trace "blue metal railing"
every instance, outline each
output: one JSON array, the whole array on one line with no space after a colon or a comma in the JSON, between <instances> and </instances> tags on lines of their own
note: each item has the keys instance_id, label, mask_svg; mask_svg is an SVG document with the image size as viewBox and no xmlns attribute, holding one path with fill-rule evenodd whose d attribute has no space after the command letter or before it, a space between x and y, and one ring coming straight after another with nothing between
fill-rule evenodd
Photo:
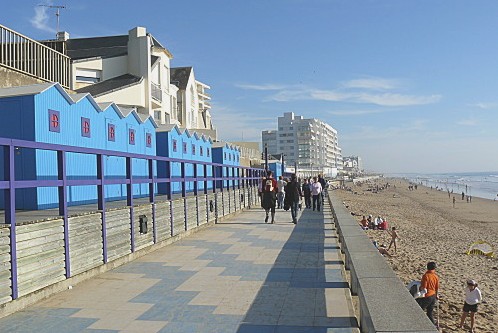
<instances>
[{"instance_id":1,"label":"blue metal railing","mask_svg":"<svg viewBox=\"0 0 498 333\"><path fill-rule=\"evenodd\" d=\"M167 199L171 200L173 195L171 183L180 181L182 189L181 194L183 198L187 197L187 182L193 182L194 186L192 193L197 196L201 190L205 194L223 191L230 188L237 189L255 186L260 180L264 170L259 169L208 162L196 161L150 155L146 155L97 149L34 142L14 139L0 138L0 146L4 147L4 180L0 182L0 191L5 189L5 222L10 228L11 277L12 299L18 299L16 235L16 189L43 187L57 187L59 196L58 213L63 219L65 252L66 278L71 277L71 272L69 252L69 229L67 196L68 186L97 185L97 206L102 215L103 263L108 263L106 228L106 208L105 185L120 184L126 184L127 192L127 205L130 209L131 241L131 251L135 252L133 225L134 218L133 209L134 198L132 189L134 184L149 184L149 203L154 204L156 184L167 183ZM57 180L16 180L15 173L15 151L18 148L43 149L57 152L57 161L58 175ZM68 179L66 167L66 153L82 153L96 156L97 170L97 179ZM110 179L105 179L105 159L108 155L126 158L126 176L121 178L117 177ZM133 159L148 160L148 178L133 178L132 163ZM159 178L155 176L155 169L160 167L158 162L165 162L168 177ZM171 172L171 162L181 163L181 177L172 177ZM194 176L187 176L185 170L186 164L193 164ZM203 167L203 175L198 175L198 165ZM207 168L211 168L212 176L207 175ZM229 174L230 168L232 176L228 177L218 175ZM157 241L154 222L154 242ZM199 182L204 182L203 188L199 189ZM152 216L154 221L155 213L153 204ZM212 189L207 185L212 182Z\"/></svg>"}]
</instances>

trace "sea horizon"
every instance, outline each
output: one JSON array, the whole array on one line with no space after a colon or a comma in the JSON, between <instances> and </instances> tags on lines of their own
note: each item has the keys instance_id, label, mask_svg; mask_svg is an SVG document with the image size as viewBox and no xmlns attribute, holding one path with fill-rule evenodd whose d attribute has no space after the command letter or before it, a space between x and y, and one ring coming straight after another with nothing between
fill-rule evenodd
<instances>
[{"instance_id":1,"label":"sea horizon","mask_svg":"<svg viewBox=\"0 0 498 333\"><path fill-rule=\"evenodd\" d=\"M414 183L421 184L427 187L432 187L444 191L451 191L458 194L463 193L468 196L476 197L493 200L498 199L498 171L481 171L477 172L465 172L413 173L387 173L383 176L398 178L404 178Z\"/></svg>"}]
</instances>

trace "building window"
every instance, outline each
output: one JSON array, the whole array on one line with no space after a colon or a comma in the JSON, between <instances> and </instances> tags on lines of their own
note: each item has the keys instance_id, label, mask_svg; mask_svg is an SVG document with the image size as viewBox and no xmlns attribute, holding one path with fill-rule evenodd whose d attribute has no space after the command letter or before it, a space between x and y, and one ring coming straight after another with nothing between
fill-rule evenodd
<instances>
[{"instance_id":1,"label":"building window","mask_svg":"<svg viewBox=\"0 0 498 333\"><path fill-rule=\"evenodd\" d=\"M60 132L60 115L59 111L51 110L49 110L49 131L54 132Z\"/></svg>"},{"instance_id":2,"label":"building window","mask_svg":"<svg viewBox=\"0 0 498 333\"><path fill-rule=\"evenodd\" d=\"M173 139L172 142L172 146L173 152L177 152L177 140Z\"/></svg>"},{"instance_id":3,"label":"building window","mask_svg":"<svg viewBox=\"0 0 498 333\"><path fill-rule=\"evenodd\" d=\"M187 144L185 141L183 144L183 153L186 154L187 152Z\"/></svg>"},{"instance_id":4,"label":"building window","mask_svg":"<svg viewBox=\"0 0 498 333\"><path fill-rule=\"evenodd\" d=\"M192 155L195 155L196 153L196 148L194 144L192 144Z\"/></svg>"},{"instance_id":5,"label":"building window","mask_svg":"<svg viewBox=\"0 0 498 333\"><path fill-rule=\"evenodd\" d=\"M81 135L84 137L91 137L90 126L90 120L91 119L82 117L81 120Z\"/></svg>"},{"instance_id":6,"label":"building window","mask_svg":"<svg viewBox=\"0 0 498 333\"><path fill-rule=\"evenodd\" d=\"M152 137L151 133L146 133L146 147L150 147L148 148L152 147Z\"/></svg>"},{"instance_id":7,"label":"building window","mask_svg":"<svg viewBox=\"0 0 498 333\"><path fill-rule=\"evenodd\" d=\"M115 139L115 125L113 124L108 124L108 141L113 141L114 143Z\"/></svg>"},{"instance_id":8,"label":"building window","mask_svg":"<svg viewBox=\"0 0 498 333\"><path fill-rule=\"evenodd\" d=\"M225 151L224 156L224 160L226 160L227 159L227 155Z\"/></svg>"},{"instance_id":9,"label":"building window","mask_svg":"<svg viewBox=\"0 0 498 333\"><path fill-rule=\"evenodd\" d=\"M129 129L129 144L131 145L135 145L135 130L133 129Z\"/></svg>"},{"instance_id":10,"label":"building window","mask_svg":"<svg viewBox=\"0 0 498 333\"><path fill-rule=\"evenodd\" d=\"M232 159L232 155L230 154L228 154L228 158L230 162Z\"/></svg>"},{"instance_id":11,"label":"building window","mask_svg":"<svg viewBox=\"0 0 498 333\"><path fill-rule=\"evenodd\" d=\"M203 156L203 148L201 145L200 150L200 156Z\"/></svg>"},{"instance_id":12,"label":"building window","mask_svg":"<svg viewBox=\"0 0 498 333\"><path fill-rule=\"evenodd\" d=\"M207 157L210 157L210 148L207 148Z\"/></svg>"}]
</instances>

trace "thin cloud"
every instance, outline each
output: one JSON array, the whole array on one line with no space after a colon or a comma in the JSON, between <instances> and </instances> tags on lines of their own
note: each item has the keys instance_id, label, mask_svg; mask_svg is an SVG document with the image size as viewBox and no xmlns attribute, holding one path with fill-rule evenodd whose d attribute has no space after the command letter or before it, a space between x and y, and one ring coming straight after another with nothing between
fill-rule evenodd
<instances>
[{"instance_id":1,"label":"thin cloud","mask_svg":"<svg viewBox=\"0 0 498 333\"><path fill-rule=\"evenodd\" d=\"M393 111L393 109L376 109L374 110L341 110L329 111L326 113L336 116L357 116L371 114L383 113L386 112Z\"/></svg>"},{"instance_id":2,"label":"thin cloud","mask_svg":"<svg viewBox=\"0 0 498 333\"><path fill-rule=\"evenodd\" d=\"M361 79L356 79L344 82L340 85L344 88L351 89L358 89L379 90L391 90L396 89L400 87L400 81L395 79L375 78L365 78Z\"/></svg>"},{"instance_id":3,"label":"thin cloud","mask_svg":"<svg viewBox=\"0 0 498 333\"><path fill-rule=\"evenodd\" d=\"M272 84L263 84L259 85L251 84L235 84L235 86L243 89L250 90L268 91L281 90L285 89L288 87L284 85Z\"/></svg>"},{"instance_id":4,"label":"thin cloud","mask_svg":"<svg viewBox=\"0 0 498 333\"><path fill-rule=\"evenodd\" d=\"M494 109L498 107L498 103L492 103L478 102L480 103L470 104L470 106L475 107L486 110L490 109Z\"/></svg>"},{"instance_id":5,"label":"thin cloud","mask_svg":"<svg viewBox=\"0 0 498 333\"><path fill-rule=\"evenodd\" d=\"M404 106L423 105L436 103L440 101L442 96L441 95L419 96L388 93L382 94L358 94L355 102L361 102L374 104L384 106Z\"/></svg>"},{"instance_id":6,"label":"thin cloud","mask_svg":"<svg viewBox=\"0 0 498 333\"><path fill-rule=\"evenodd\" d=\"M56 29L53 28L49 26L49 17L47 13L48 7L38 6L36 6L35 8L34 6L35 14L30 20L31 24L37 29L48 32L55 33L56 33ZM52 2L47 2L43 5L52 5Z\"/></svg>"},{"instance_id":7,"label":"thin cloud","mask_svg":"<svg viewBox=\"0 0 498 333\"><path fill-rule=\"evenodd\" d=\"M478 122L474 119L470 118L468 119L463 119L457 122L458 125L467 126L474 126L478 125Z\"/></svg>"}]
</instances>

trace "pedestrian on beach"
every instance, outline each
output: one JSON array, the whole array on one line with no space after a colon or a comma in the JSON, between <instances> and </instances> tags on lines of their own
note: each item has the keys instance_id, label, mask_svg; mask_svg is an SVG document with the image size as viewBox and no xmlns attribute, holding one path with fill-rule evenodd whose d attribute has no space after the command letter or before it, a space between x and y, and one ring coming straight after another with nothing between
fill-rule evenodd
<instances>
[{"instance_id":1,"label":"pedestrian on beach","mask_svg":"<svg viewBox=\"0 0 498 333\"><path fill-rule=\"evenodd\" d=\"M436 325L433 315L434 308L438 299L439 279L435 271L436 269L436 262L429 262L427 265L427 269L426 273L422 277L421 284L419 288L421 292L425 289L425 293L424 297L417 298L416 300L419 305L422 309L426 311L428 318Z\"/></svg>"},{"instance_id":2,"label":"pedestrian on beach","mask_svg":"<svg viewBox=\"0 0 498 333\"><path fill-rule=\"evenodd\" d=\"M387 230L387 231L391 237L391 241L387 249L388 250L390 250L391 246L394 245L394 251L396 254L397 250L397 246L396 241L399 237L396 230L396 227L392 227L391 231Z\"/></svg>"},{"instance_id":3,"label":"pedestrian on beach","mask_svg":"<svg viewBox=\"0 0 498 333\"><path fill-rule=\"evenodd\" d=\"M313 177L313 182L311 185L311 191L313 198L313 212L316 208L319 212L320 211L321 203L321 197L322 187L320 183L319 181L318 183L317 177Z\"/></svg>"},{"instance_id":4,"label":"pedestrian on beach","mask_svg":"<svg viewBox=\"0 0 498 333\"><path fill-rule=\"evenodd\" d=\"M267 224L269 217L270 210L271 212L271 223L274 223L275 212L276 202L276 194L278 191L277 181L273 177L273 172L268 170L266 179L264 181L262 189L262 206L265 210L266 214L265 221Z\"/></svg>"},{"instance_id":5,"label":"pedestrian on beach","mask_svg":"<svg viewBox=\"0 0 498 333\"><path fill-rule=\"evenodd\" d=\"M461 195L461 200L464 200L465 194L462 190L462 195L461 193L462 197Z\"/></svg>"},{"instance_id":6,"label":"pedestrian on beach","mask_svg":"<svg viewBox=\"0 0 498 333\"><path fill-rule=\"evenodd\" d=\"M467 280L467 286L465 289L465 299L462 314L460 320L459 328L463 327L466 318L470 312L470 317L471 323L470 332L474 332L475 316L478 310L478 305L482 300L482 295L480 289L476 286L478 286L477 282L473 280Z\"/></svg>"},{"instance_id":7,"label":"pedestrian on beach","mask_svg":"<svg viewBox=\"0 0 498 333\"><path fill-rule=\"evenodd\" d=\"M456 201L455 196L453 196L453 208L455 208L455 203Z\"/></svg>"},{"instance_id":8,"label":"pedestrian on beach","mask_svg":"<svg viewBox=\"0 0 498 333\"><path fill-rule=\"evenodd\" d=\"M368 230L368 222L365 216L363 214L362 219L360 222L360 224L363 230Z\"/></svg>"},{"instance_id":9,"label":"pedestrian on beach","mask_svg":"<svg viewBox=\"0 0 498 333\"><path fill-rule=\"evenodd\" d=\"M286 192L285 199L285 206L289 206L290 208L292 220L293 224L297 224L297 215L298 207L302 193L300 185L297 181L297 178L295 174L292 174L290 182L286 183L285 194Z\"/></svg>"}]
</instances>

